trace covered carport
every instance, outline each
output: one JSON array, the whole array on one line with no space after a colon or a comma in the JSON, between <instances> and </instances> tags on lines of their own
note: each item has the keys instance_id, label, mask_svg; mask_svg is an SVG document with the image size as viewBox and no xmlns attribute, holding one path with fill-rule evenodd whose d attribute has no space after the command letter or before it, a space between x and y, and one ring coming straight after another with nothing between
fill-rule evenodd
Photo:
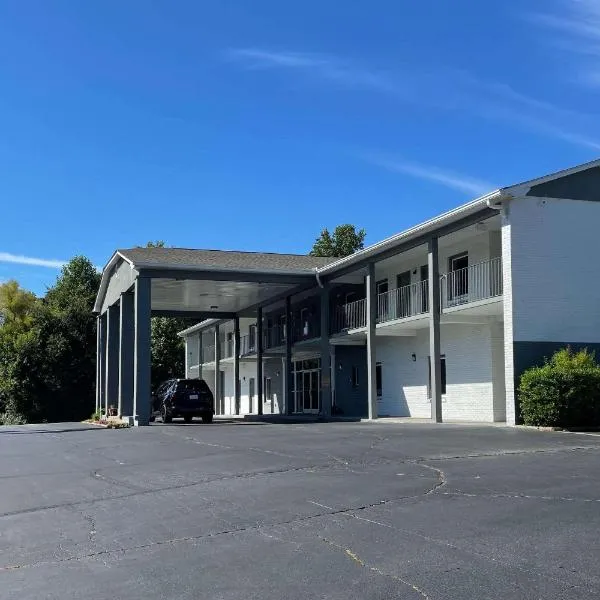
<instances>
[{"instance_id":1,"label":"covered carport","mask_svg":"<svg viewBox=\"0 0 600 600\"><path fill-rule=\"evenodd\" d=\"M315 270L333 259L296 255L168 248L134 248L116 251L104 269L94 311L97 316L97 346L96 409L107 413L110 406L118 407L119 416L132 418L134 425L148 425L150 416L151 376L150 346L151 316L233 320L235 324L234 349L234 375L235 397L239 400L239 317L255 317L257 321L257 391L259 407L262 407L262 310L264 306L284 300L288 314L287 327L291 327L291 296L307 289L320 287L321 306L329 306L329 287L320 285ZM328 361L322 361L322 405L325 416L331 411L331 394ZM286 397L291 398L292 364L291 331L288 331L286 353L287 384ZM321 331L329 332L329 310L321 310ZM329 335L322 335L323 357L329 354Z\"/></svg>"}]
</instances>

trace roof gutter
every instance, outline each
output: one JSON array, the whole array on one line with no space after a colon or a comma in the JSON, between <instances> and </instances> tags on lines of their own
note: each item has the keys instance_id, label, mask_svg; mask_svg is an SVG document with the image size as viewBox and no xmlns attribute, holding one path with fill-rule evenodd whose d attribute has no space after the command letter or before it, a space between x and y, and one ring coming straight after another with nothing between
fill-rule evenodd
<instances>
[{"instance_id":1,"label":"roof gutter","mask_svg":"<svg viewBox=\"0 0 600 600\"><path fill-rule=\"evenodd\" d=\"M366 248L349 256L317 269L318 275L330 274L342 268L353 264L366 258L375 257L380 253L426 233L434 233L435 230L460 219L487 206L496 210L504 197L503 189L498 189L459 207L402 232Z\"/></svg>"}]
</instances>

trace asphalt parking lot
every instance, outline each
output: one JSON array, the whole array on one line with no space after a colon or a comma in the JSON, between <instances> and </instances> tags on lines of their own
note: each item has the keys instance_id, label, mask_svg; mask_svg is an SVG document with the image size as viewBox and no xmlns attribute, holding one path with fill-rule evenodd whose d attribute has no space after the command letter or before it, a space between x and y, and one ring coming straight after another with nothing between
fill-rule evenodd
<instances>
[{"instance_id":1,"label":"asphalt parking lot","mask_svg":"<svg viewBox=\"0 0 600 600\"><path fill-rule=\"evenodd\" d=\"M600 596L600 436L506 428L422 424L354 423L280 424L218 422L212 425L161 425L129 430L105 430L70 424L0 428L0 597L4 599L262 599L354 598L459 599L570 599Z\"/></svg>"}]
</instances>

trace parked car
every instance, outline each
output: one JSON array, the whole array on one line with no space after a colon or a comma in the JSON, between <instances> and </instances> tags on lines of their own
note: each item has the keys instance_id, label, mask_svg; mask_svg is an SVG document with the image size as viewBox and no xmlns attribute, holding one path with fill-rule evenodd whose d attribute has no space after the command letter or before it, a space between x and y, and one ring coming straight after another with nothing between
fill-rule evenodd
<instances>
[{"instance_id":1,"label":"parked car","mask_svg":"<svg viewBox=\"0 0 600 600\"><path fill-rule=\"evenodd\" d=\"M163 423L170 423L174 417L182 417L187 424L195 417L201 417L204 423L212 423L214 412L214 397L206 382L201 379L170 379L161 384L152 395L152 421L158 413Z\"/></svg>"}]
</instances>

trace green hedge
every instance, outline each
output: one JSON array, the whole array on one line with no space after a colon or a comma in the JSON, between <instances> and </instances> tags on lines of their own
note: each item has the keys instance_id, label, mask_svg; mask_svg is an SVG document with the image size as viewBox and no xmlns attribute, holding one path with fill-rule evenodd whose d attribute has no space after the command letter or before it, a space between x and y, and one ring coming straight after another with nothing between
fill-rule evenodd
<instances>
[{"instance_id":1,"label":"green hedge","mask_svg":"<svg viewBox=\"0 0 600 600\"><path fill-rule=\"evenodd\" d=\"M542 366L528 369L521 377L519 389L519 398L521 415L525 425L572 427L600 427L600 366L595 360L594 354L584 350L575 353L569 347L558 352Z\"/></svg>"}]
</instances>

